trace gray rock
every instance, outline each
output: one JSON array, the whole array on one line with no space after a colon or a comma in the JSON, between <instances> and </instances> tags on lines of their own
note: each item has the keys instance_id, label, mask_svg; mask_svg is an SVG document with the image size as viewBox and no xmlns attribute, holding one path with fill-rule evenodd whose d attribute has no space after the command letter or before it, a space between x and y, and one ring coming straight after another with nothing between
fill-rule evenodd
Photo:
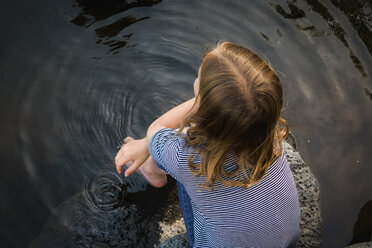
<instances>
[{"instance_id":1,"label":"gray rock","mask_svg":"<svg viewBox=\"0 0 372 248\"><path fill-rule=\"evenodd\" d=\"M283 147L286 153L288 162L289 162L297 187L301 209L301 220L300 222L301 236L299 241L297 247L321 247L321 240L322 222L320 206L320 188L319 184L314 176L311 172L309 167L305 164L300 155L289 143L283 141Z\"/></svg>"},{"instance_id":2,"label":"gray rock","mask_svg":"<svg viewBox=\"0 0 372 248\"><path fill-rule=\"evenodd\" d=\"M171 248L169 247L175 248L180 247L184 248L188 248L190 247L187 235L186 233L183 233L168 239L159 245L158 248Z\"/></svg>"},{"instance_id":3,"label":"gray rock","mask_svg":"<svg viewBox=\"0 0 372 248\"><path fill-rule=\"evenodd\" d=\"M346 247L348 248L361 248L372 247L372 241L368 242L366 242L354 244L349 246Z\"/></svg>"},{"instance_id":4,"label":"gray rock","mask_svg":"<svg viewBox=\"0 0 372 248\"><path fill-rule=\"evenodd\" d=\"M322 221L320 207L320 189L319 184L314 176L311 172L309 167L305 164L297 150L295 149L296 145L293 136L289 135L288 142L283 142L283 147L286 153L288 161L294 177L298 191L301 210L301 222L300 220L301 235L297 247L304 248L317 247L321 247L321 241ZM188 247L188 242L186 233L170 238L157 247L166 248ZM185 229L179 225L173 227L173 232L181 232ZM162 234L167 236L167 231Z\"/></svg>"}]
</instances>

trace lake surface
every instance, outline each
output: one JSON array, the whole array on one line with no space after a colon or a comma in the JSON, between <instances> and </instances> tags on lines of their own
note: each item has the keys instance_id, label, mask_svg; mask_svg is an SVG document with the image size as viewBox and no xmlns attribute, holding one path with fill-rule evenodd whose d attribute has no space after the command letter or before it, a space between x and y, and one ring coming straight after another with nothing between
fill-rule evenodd
<instances>
[{"instance_id":1,"label":"lake surface","mask_svg":"<svg viewBox=\"0 0 372 248\"><path fill-rule=\"evenodd\" d=\"M300 1L234 1L220 0L198 1L174 0L152 1L148 0L128 1L12 1L3 4L0 29L0 163L0 234L2 247L25 247L38 236L55 208L72 196L82 192L92 207L102 211L110 211L122 204L127 193L144 192L140 197L149 197L148 187L137 175L127 181L128 189L121 187L125 179L115 174L114 157L123 139L128 135L138 138L144 136L148 125L163 112L193 96L193 85L203 52L219 40L227 40L250 48L269 61L279 74L285 88L285 107L284 114L297 140L298 149L320 183L323 224L323 247L343 247L353 240L371 240L371 218L360 217L358 227L354 227L363 205L366 213L371 213L372 187L372 152L370 143L372 138L372 72L371 1L304 0Z\"/></svg>"}]
</instances>

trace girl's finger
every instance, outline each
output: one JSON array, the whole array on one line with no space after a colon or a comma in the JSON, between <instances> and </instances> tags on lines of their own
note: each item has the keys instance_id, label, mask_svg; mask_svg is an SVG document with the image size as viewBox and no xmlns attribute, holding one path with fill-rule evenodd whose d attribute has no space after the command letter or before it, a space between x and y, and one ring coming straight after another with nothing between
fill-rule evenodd
<instances>
[{"instance_id":1,"label":"girl's finger","mask_svg":"<svg viewBox=\"0 0 372 248\"><path fill-rule=\"evenodd\" d=\"M119 155L115 157L115 162L116 168L119 174L123 173L122 172L122 168L124 165L124 164L128 163L131 159L128 158L121 155Z\"/></svg>"},{"instance_id":2,"label":"girl's finger","mask_svg":"<svg viewBox=\"0 0 372 248\"><path fill-rule=\"evenodd\" d=\"M128 177L129 176L137 170L141 165L141 164L136 161L137 162L134 162L131 166L127 168L124 175L126 176L124 177Z\"/></svg>"},{"instance_id":3,"label":"girl's finger","mask_svg":"<svg viewBox=\"0 0 372 248\"><path fill-rule=\"evenodd\" d=\"M135 140L131 137L129 136L124 139L124 143L128 143L130 141Z\"/></svg>"},{"instance_id":4,"label":"girl's finger","mask_svg":"<svg viewBox=\"0 0 372 248\"><path fill-rule=\"evenodd\" d=\"M120 174L122 173L122 168L123 166L119 164L116 163L116 169L119 175Z\"/></svg>"}]
</instances>

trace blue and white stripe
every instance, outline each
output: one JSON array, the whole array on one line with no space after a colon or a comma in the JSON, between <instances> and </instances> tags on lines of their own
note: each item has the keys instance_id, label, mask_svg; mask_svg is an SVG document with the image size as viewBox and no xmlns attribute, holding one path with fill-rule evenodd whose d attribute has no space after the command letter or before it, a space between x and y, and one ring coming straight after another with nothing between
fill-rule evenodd
<instances>
[{"instance_id":1,"label":"blue and white stripe","mask_svg":"<svg viewBox=\"0 0 372 248\"><path fill-rule=\"evenodd\" d=\"M243 189L239 187L226 187L219 182L215 183L214 191L201 190L201 186L205 181L205 177L197 177L193 176L187 164L188 148L182 135L177 135L174 129L161 129L151 137L149 148L151 156L166 169L169 174L184 185L191 199L194 216L194 247L294 247L299 238L300 232L299 228L300 210L296 186L284 152L270 167L260 182L247 189ZM225 163L226 168L237 165L235 157L229 157Z\"/></svg>"}]
</instances>

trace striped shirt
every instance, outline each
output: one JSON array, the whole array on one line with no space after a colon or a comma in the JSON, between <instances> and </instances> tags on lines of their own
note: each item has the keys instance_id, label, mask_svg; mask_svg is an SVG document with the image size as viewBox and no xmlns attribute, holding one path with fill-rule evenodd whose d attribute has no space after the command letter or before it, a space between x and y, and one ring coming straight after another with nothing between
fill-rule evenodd
<instances>
[{"instance_id":1,"label":"striped shirt","mask_svg":"<svg viewBox=\"0 0 372 248\"><path fill-rule=\"evenodd\" d=\"M177 135L174 129L165 128L158 131L151 138L149 146L150 153L156 162L163 166L169 174L184 185L190 197L194 216L194 247L295 247L300 235L299 223L300 219L300 209L296 186L288 162L284 153L271 165L261 181L246 189L239 187L227 187L216 180L213 192L207 189L200 190L205 181L205 176L194 177L187 164L187 158L192 149L185 144L184 134ZM232 156L226 159L224 165L227 171L236 165L236 159ZM196 158L195 163L201 162Z\"/></svg>"}]
</instances>

